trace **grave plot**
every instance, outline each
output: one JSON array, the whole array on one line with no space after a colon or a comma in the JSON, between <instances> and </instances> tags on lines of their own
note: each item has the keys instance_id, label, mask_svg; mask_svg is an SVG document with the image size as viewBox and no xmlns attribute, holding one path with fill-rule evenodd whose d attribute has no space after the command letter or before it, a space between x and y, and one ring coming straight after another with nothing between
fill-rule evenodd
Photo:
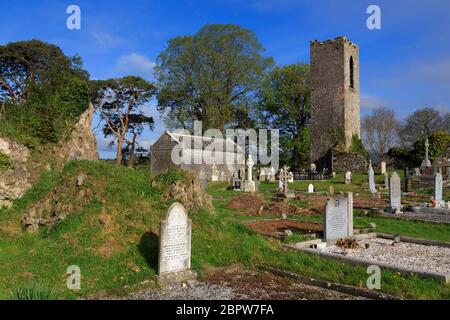
<instances>
[{"instance_id":1,"label":"grave plot","mask_svg":"<svg viewBox=\"0 0 450 320\"><path fill-rule=\"evenodd\" d=\"M249 222L245 223L248 228L254 231L262 234L268 236L277 237L281 237L286 236L286 230L289 230L294 233L304 235L314 235L323 233L323 225L320 223L306 222L302 221L290 220L278 219L280 220L262 220Z\"/></svg>"},{"instance_id":2,"label":"grave plot","mask_svg":"<svg viewBox=\"0 0 450 320\"><path fill-rule=\"evenodd\" d=\"M396 239L394 240L382 235L372 234L357 237L356 244L349 248L337 244L312 247L302 247L300 243L290 247L296 249L316 254L323 257L335 259L352 264L367 265L377 265L384 268L407 274L416 274L422 276L435 278L446 283L450 283L450 245L447 243L431 242L423 240L411 238Z\"/></svg>"}]
</instances>

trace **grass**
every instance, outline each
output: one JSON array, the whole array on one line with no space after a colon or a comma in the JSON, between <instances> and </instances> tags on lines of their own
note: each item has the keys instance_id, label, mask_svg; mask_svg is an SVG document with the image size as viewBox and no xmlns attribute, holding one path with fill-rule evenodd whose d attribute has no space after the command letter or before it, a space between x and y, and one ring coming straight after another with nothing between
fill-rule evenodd
<instances>
[{"instance_id":1,"label":"grass","mask_svg":"<svg viewBox=\"0 0 450 320\"><path fill-rule=\"evenodd\" d=\"M9 210L0 210L0 276L2 280L0 287L0 299L9 299L12 293L18 294L24 283L45 283L47 288L53 288L56 297L60 299L72 299L106 290L115 290L126 285L132 285L147 279L154 279L157 266L159 222L163 217L171 201L161 201L161 196L170 181L184 179L178 172L172 172L156 179L152 187L148 170L134 170L104 162L77 161L67 164L62 172L52 171L43 174L33 188ZM245 216L225 207L230 199L240 193L226 190L226 183L210 183L207 192L212 195L215 209L214 214L198 210L190 212L193 223L192 252L192 265L201 275L211 266L226 266L239 263L252 270L258 265L265 265L325 280L359 286L364 285L368 276L365 268L352 266L304 253L286 250L282 241L266 238L246 228L241 221L258 218ZM36 233L28 233L20 230L20 219L28 208L56 189L70 197L76 192L76 176L81 173L87 174L88 178L83 186L94 191L94 198L92 202L82 207L73 215L51 228L44 229ZM414 275L403 276L389 271L382 271L382 291L415 299L450 299L450 288L434 280L420 278ZM395 233L445 241L449 241L450 230L447 226L362 216L356 209L355 224L365 226L370 222L377 223L377 231ZM73 292L66 288L67 268L75 264L81 268L81 291ZM273 195L277 184L262 184L261 189L266 200ZM98 222L105 210L114 223L107 229ZM361 187L341 184L339 175L334 182L335 187L362 189ZM316 187L327 189L326 182L319 182ZM308 182L295 183L296 188L303 188ZM294 205L305 206L307 202L291 201ZM362 183L364 177L355 175L356 181ZM301 240L296 234L287 241ZM308 217L303 219L319 219L321 217ZM47 292L36 288L36 292Z\"/></svg>"}]
</instances>

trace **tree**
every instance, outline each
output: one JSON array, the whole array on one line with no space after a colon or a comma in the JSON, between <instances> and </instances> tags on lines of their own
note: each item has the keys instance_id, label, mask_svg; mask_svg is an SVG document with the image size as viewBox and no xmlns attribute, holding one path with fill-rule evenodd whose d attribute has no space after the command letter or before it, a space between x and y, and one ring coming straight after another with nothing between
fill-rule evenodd
<instances>
[{"instance_id":1,"label":"tree","mask_svg":"<svg viewBox=\"0 0 450 320\"><path fill-rule=\"evenodd\" d=\"M400 125L395 117L395 113L393 110L385 108L381 108L373 110L372 114L364 117L362 125L364 141L372 157L377 160L383 160L388 151L397 144L398 140L397 132Z\"/></svg>"},{"instance_id":2,"label":"tree","mask_svg":"<svg viewBox=\"0 0 450 320\"><path fill-rule=\"evenodd\" d=\"M136 141L136 136L142 133L143 125L148 124L152 129L153 123L153 118L145 116L142 107L151 100L156 91L155 85L139 77L131 76L122 78L96 81L91 81L91 100L96 107L100 112L101 119L104 123L104 127L103 131L106 136L111 135L115 136L114 140L117 141L116 163L120 164L122 160L123 145L126 141L126 137L127 133L131 132L133 136L131 143L133 148Z\"/></svg>"},{"instance_id":3,"label":"tree","mask_svg":"<svg viewBox=\"0 0 450 320\"><path fill-rule=\"evenodd\" d=\"M428 137L429 141L429 158L431 162L434 162L448 147L450 143L450 133L445 131L435 131ZM413 147L413 151L411 153L411 157L418 165L425 157L425 145L426 139L422 139L414 143Z\"/></svg>"},{"instance_id":4,"label":"tree","mask_svg":"<svg viewBox=\"0 0 450 320\"><path fill-rule=\"evenodd\" d=\"M82 69L82 64L81 59L77 56L69 57L65 55L59 47L37 40L11 42L4 46L0 46L0 102L6 102L16 104L26 101L30 94L31 87L37 87L45 85L46 89L57 86L62 78L68 74L81 79L87 80L89 76L87 72Z\"/></svg>"},{"instance_id":5,"label":"tree","mask_svg":"<svg viewBox=\"0 0 450 320\"><path fill-rule=\"evenodd\" d=\"M194 120L203 121L204 130L211 128L222 130L227 126L239 125L240 120L248 121L240 117L249 113L245 111L252 106L256 90L265 73L272 64L272 59L261 56L264 50L253 32L234 25L208 24L203 27L193 36L187 36L179 37L169 40L167 48L159 55L155 70L158 81L158 109L165 114L166 122L169 127L181 127L185 129L191 128Z\"/></svg>"},{"instance_id":6,"label":"tree","mask_svg":"<svg viewBox=\"0 0 450 320\"><path fill-rule=\"evenodd\" d=\"M399 135L403 146L407 148L411 147L415 142L424 139L432 134L433 132L441 130L445 130L445 124L443 118L438 111L432 108L425 108L416 111L406 119L404 126L400 129Z\"/></svg>"},{"instance_id":7,"label":"tree","mask_svg":"<svg viewBox=\"0 0 450 320\"><path fill-rule=\"evenodd\" d=\"M292 167L297 169L309 162L310 144L310 137L309 124L311 108L310 99L310 69L308 64L294 64L286 66L274 68L265 81L260 92L260 111L265 124L272 128L280 130L280 143L283 153L283 160Z\"/></svg>"}]
</instances>

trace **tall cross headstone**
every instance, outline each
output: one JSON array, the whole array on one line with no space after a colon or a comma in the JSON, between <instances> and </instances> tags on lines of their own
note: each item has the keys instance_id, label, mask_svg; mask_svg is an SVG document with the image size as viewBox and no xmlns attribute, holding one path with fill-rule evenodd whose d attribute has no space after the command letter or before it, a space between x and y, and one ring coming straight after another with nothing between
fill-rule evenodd
<instances>
[{"instance_id":1,"label":"tall cross headstone","mask_svg":"<svg viewBox=\"0 0 450 320\"><path fill-rule=\"evenodd\" d=\"M443 184L443 178L441 173L437 173L435 176L435 194L434 199L439 202L443 200L442 198Z\"/></svg>"},{"instance_id":2,"label":"tall cross headstone","mask_svg":"<svg viewBox=\"0 0 450 320\"><path fill-rule=\"evenodd\" d=\"M196 272L191 270L191 235L192 223L188 216L184 207L179 203L174 203L168 210L165 220L161 221L160 228L160 241L159 258L157 282L161 287L171 283L195 279L197 275Z\"/></svg>"},{"instance_id":3,"label":"tall cross headstone","mask_svg":"<svg viewBox=\"0 0 450 320\"><path fill-rule=\"evenodd\" d=\"M371 193L375 193L377 192L375 183L374 172L371 161L369 164L368 177L369 189Z\"/></svg>"},{"instance_id":4,"label":"tall cross headstone","mask_svg":"<svg viewBox=\"0 0 450 320\"><path fill-rule=\"evenodd\" d=\"M400 213L402 209L401 200L401 180L397 172L395 172L391 175L390 182L390 186L389 190L390 198L390 206L393 212L396 213Z\"/></svg>"},{"instance_id":5,"label":"tall cross headstone","mask_svg":"<svg viewBox=\"0 0 450 320\"><path fill-rule=\"evenodd\" d=\"M425 144L425 159L422 161L421 168L427 168L431 167L431 163L429 159L429 141L427 137Z\"/></svg>"},{"instance_id":6,"label":"tall cross headstone","mask_svg":"<svg viewBox=\"0 0 450 320\"><path fill-rule=\"evenodd\" d=\"M253 175L252 177L253 171L254 162L251 156L250 154L247 161L247 188L248 192L256 192L256 185L254 180L253 182Z\"/></svg>"}]
</instances>

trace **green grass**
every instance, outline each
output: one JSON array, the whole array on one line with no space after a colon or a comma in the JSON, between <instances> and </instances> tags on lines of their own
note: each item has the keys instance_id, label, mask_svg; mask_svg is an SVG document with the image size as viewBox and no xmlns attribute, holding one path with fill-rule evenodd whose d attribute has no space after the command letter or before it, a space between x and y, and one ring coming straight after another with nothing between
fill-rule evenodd
<instances>
[{"instance_id":1,"label":"green grass","mask_svg":"<svg viewBox=\"0 0 450 320\"><path fill-rule=\"evenodd\" d=\"M170 181L185 179L179 172L171 172L156 179L152 187L148 170L134 170L104 162L77 161L67 164L62 172L52 171L43 174L33 188L9 210L0 210L0 298L8 299L27 283L45 283L47 288L52 288L58 299L71 299L105 290L112 290L153 278L157 269L158 239L159 223L171 202L161 201L161 196ZM258 265L265 265L324 280L354 285L364 284L368 276L365 268L352 266L305 253L285 250L283 241L269 239L251 231L241 223L245 220L259 218L244 216L226 207L229 201L240 193L226 190L226 183L210 183L207 192L213 196L215 210L213 214L197 210L190 213L193 223L192 252L192 266L202 275L211 266L226 266L239 263L252 270ZM28 208L57 188L71 198L76 191L75 177L82 172L88 176L84 187L94 190L94 200L75 214L51 228L44 229L36 233L23 232L19 227L21 218ZM387 271L382 271L382 291L410 298L429 299L450 299L450 288L436 281L411 275L406 276ZM378 231L449 241L450 229L446 226L361 216L356 209L355 225L365 227L370 222L376 222ZM79 265L82 276L80 292L69 291L66 287L66 269L72 265ZM115 220L115 227L108 231L98 221L103 209ZM267 200L275 193L276 184L261 184L262 193ZM305 238L295 235L284 241L299 241ZM294 200L290 204L306 206L307 202ZM103 249L115 249L107 256L100 254ZM300 218L317 221L322 218L313 216ZM296 183L296 188L303 188L308 182ZM323 182L316 185L327 190L327 185ZM338 175L334 184L341 186ZM356 188L342 184L341 188ZM355 179L363 181L363 175Z\"/></svg>"}]
</instances>

